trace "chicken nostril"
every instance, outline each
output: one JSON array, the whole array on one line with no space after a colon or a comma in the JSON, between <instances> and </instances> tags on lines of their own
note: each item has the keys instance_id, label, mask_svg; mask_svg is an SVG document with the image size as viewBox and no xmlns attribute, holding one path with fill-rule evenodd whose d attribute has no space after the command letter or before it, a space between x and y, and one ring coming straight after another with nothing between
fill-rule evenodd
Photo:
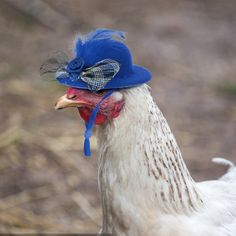
<instances>
[{"instance_id":1,"label":"chicken nostril","mask_svg":"<svg viewBox=\"0 0 236 236\"><path fill-rule=\"evenodd\" d=\"M77 97L77 95L69 95L68 98L69 99L75 100Z\"/></svg>"}]
</instances>

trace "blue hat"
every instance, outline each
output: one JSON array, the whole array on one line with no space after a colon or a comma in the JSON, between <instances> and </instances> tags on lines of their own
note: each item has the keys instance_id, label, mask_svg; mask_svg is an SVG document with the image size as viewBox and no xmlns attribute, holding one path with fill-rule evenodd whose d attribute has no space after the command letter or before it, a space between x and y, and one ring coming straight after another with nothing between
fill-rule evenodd
<instances>
[{"instance_id":1,"label":"blue hat","mask_svg":"<svg viewBox=\"0 0 236 236\"><path fill-rule=\"evenodd\" d=\"M98 29L86 35L84 38L78 37L75 47L75 51L76 57L67 64L67 71L62 71L56 74L56 78L58 82L66 86L83 89L98 90L116 89L133 87L145 83L151 79L151 72L142 66L134 65L132 62L132 57L129 49L121 40L126 38L124 32L107 29ZM101 80L97 74L103 74L102 79L109 77L107 80L94 89L82 75L85 74L91 74L87 69L91 69L94 71L92 78L94 81L94 76L97 80ZM98 68L101 70L101 63L103 63L103 67L105 70L99 71L102 73L97 72ZM115 67L113 71L110 70Z\"/></svg>"}]
</instances>

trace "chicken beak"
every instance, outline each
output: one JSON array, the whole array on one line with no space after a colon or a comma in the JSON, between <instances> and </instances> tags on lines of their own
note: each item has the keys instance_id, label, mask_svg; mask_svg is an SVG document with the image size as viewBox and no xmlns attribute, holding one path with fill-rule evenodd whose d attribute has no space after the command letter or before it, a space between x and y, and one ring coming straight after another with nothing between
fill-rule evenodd
<instances>
[{"instance_id":1,"label":"chicken beak","mask_svg":"<svg viewBox=\"0 0 236 236\"><path fill-rule=\"evenodd\" d=\"M64 95L58 99L58 100L55 105L55 110L57 110L69 107L80 107L84 105L85 104L84 101L80 100L81 101L70 99L68 99L66 94Z\"/></svg>"}]
</instances>

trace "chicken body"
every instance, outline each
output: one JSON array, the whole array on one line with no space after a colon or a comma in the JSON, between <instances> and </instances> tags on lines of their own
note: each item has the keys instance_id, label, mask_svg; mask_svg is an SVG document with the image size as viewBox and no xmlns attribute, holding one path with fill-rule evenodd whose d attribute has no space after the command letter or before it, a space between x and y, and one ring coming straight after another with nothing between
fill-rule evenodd
<instances>
[{"instance_id":1,"label":"chicken body","mask_svg":"<svg viewBox=\"0 0 236 236\"><path fill-rule=\"evenodd\" d=\"M192 179L182 158L179 148L166 120L152 98L147 85L143 85L138 87L121 91L125 99L125 106L118 117L97 128L97 133L99 152L99 186L102 198L103 212L103 220L102 233L110 233L121 236L139 236L143 235L172 236L236 236L236 177L236 168L231 167L229 173L219 180L196 183Z\"/></svg>"}]
</instances>

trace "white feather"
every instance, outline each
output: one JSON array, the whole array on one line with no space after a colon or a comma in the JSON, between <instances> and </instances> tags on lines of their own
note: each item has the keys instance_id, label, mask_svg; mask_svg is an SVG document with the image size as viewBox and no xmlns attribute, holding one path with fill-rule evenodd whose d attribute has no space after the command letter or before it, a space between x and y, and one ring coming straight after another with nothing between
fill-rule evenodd
<instances>
[{"instance_id":1,"label":"white feather","mask_svg":"<svg viewBox=\"0 0 236 236\"><path fill-rule=\"evenodd\" d=\"M181 236L236 236L236 168L229 161L221 159L214 159L215 162L230 166L229 172L219 180L196 183L192 179L182 158L179 148L166 120L157 106L154 102L146 85L121 91L125 99L125 106L119 117L98 128L97 133L99 152L99 186L101 193L103 209L103 222L102 233L111 233L115 235L142 236L140 235Z\"/></svg>"},{"instance_id":2,"label":"white feather","mask_svg":"<svg viewBox=\"0 0 236 236\"><path fill-rule=\"evenodd\" d=\"M214 163L224 165L230 167L234 167L234 163L224 158L220 157L216 157L212 158L212 160Z\"/></svg>"}]
</instances>

